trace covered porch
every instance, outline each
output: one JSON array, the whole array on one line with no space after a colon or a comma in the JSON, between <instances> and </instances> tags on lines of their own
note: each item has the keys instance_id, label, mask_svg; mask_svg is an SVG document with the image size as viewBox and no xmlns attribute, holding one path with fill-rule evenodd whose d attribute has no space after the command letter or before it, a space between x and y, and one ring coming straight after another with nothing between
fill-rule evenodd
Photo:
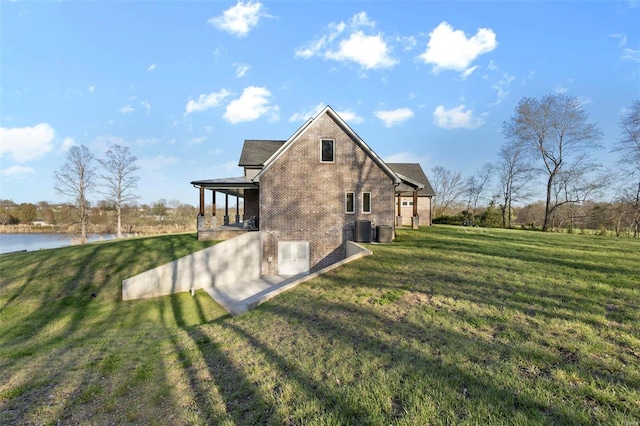
<instances>
[{"instance_id":1,"label":"covered porch","mask_svg":"<svg viewBox=\"0 0 640 426\"><path fill-rule=\"evenodd\" d=\"M396 173L401 180L401 184L397 186L395 191L397 212L396 219L396 226L398 227L410 225L412 229L418 229L420 224L420 220L418 212L418 192L424 188L425 185L397 172ZM407 218L407 206L411 208L411 216ZM403 203L407 205L403 207Z\"/></svg>"},{"instance_id":2,"label":"covered porch","mask_svg":"<svg viewBox=\"0 0 640 426\"><path fill-rule=\"evenodd\" d=\"M258 185L241 177L226 178L192 181L192 185L199 189L199 211L197 219L197 226L198 240L225 240L251 230L258 230ZM221 195L224 195L224 214L219 218L218 205L222 202ZM211 207L208 213L205 205L207 198L211 199ZM230 207L235 200L236 210L230 214Z\"/></svg>"}]
</instances>

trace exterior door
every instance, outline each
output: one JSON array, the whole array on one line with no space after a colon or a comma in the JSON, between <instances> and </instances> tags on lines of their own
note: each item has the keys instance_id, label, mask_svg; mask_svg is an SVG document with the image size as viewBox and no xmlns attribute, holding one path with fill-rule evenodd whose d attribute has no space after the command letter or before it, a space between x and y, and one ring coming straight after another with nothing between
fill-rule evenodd
<instances>
[{"instance_id":1,"label":"exterior door","mask_svg":"<svg viewBox=\"0 0 640 426\"><path fill-rule=\"evenodd\" d=\"M280 241L278 244L278 275L287 275L308 274L310 269L309 266L309 241Z\"/></svg>"}]
</instances>

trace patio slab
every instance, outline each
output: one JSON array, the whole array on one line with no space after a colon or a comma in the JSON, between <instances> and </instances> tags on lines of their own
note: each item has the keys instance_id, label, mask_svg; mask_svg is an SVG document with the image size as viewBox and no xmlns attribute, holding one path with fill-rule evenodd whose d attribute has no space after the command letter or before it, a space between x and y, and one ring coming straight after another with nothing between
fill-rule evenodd
<instances>
[{"instance_id":1,"label":"patio slab","mask_svg":"<svg viewBox=\"0 0 640 426\"><path fill-rule=\"evenodd\" d=\"M203 288L211 297L228 311L232 315L237 315L245 312L257 306L267 300L307 279L308 275L303 275L283 276L280 275L276 276L264 276L259 279L236 283L232 283L220 286Z\"/></svg>"}]
</instances>

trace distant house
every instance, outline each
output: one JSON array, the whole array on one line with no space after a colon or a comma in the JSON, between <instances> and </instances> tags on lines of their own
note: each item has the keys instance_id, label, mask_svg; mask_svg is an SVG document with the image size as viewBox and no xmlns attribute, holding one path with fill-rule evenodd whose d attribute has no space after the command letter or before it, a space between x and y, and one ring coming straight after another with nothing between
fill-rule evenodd
<instances>
[{"instance_id":1,"label":"distant house","mask_svg":"<svg viewBox=\"0 0 640 426\"><path fill-rule=\"evenodd\" d=\"M431 225L431 199L435 194L419 164L385 163L342 119L331 107L327 106L314 118L310 119L287 140L245 140L238 166L244 167L244 176L239 177L193 181L191 183L200 189L200 213L198 219L198 239L222 239L249 229L259 229L262 233L262 275L286 275L316 271L345 258L347 240L365 241L380 239L383 231L392 237L396 226ZM205 190L212 190L213 216L216 210L216 193L224 193L228 207L230 197L244 198L244 211L241 219L237 213L234 223L243 223L242 229L208 227L205 211ZM226 210L224 220L225 226L232 223Z\"/></svg>"}]
</instances>

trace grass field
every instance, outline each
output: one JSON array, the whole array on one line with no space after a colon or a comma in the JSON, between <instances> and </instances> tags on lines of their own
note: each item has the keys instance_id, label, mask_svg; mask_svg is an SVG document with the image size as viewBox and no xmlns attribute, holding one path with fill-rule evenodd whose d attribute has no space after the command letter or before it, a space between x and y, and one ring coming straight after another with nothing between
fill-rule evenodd
<instances>
[{"instance_id":1,"label":"grass field","mask_svg":"<svg viewBox=\"0 0 640 426\"><path fill-rule=\"evenodd\" d=\"M191 235L164 236L0 256L0 424L317 424L324 425L359 424L598 424L637 425L640 419L640 241L593 236L498 230L466 232L456 227L436 226L415 231L401 231L392 245L371 245L374 255L346 265L299 286L244 315L231 318L203 292L132 302L119 301L122 279L206 246Z\"/></svg>"}]
</instances>

